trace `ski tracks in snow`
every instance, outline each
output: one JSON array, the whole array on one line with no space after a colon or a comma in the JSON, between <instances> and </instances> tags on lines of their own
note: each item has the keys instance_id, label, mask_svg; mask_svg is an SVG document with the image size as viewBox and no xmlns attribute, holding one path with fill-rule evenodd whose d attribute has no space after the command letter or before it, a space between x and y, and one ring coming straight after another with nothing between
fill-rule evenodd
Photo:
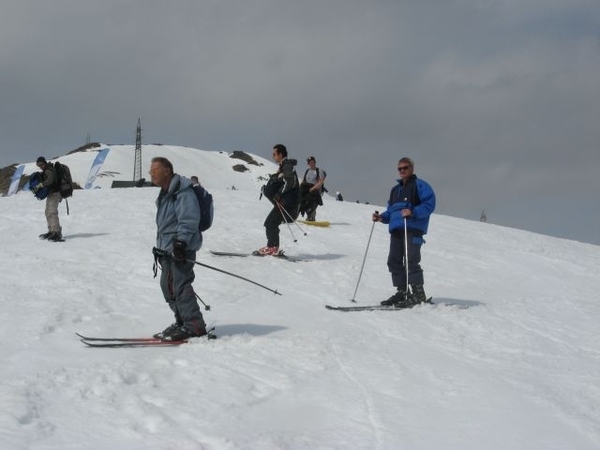
<instances>
[{"instance_id":1,"label":"ski tracks in snow","mask_svg":"<svg viewBox=\"0 0 600 450\"><path fill-rule=\"evenodd\" d=\"M363 398L364 405L370 425L373 430L376 441L376 449L381 449L383 440L382 435L382 431L383 425L378 418L377 409L369 390L363 384L352 372L349 366L345 363L340 355L340 347L334 344L332 347L333 352L333 356L339 368L346 378L360 391Z\"/></svg>"}]
</instances>

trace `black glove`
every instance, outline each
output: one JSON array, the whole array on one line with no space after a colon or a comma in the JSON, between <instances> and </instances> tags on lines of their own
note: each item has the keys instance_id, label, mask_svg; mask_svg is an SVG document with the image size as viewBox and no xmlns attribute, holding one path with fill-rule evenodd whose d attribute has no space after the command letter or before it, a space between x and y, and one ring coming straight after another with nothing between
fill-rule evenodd
<instances>
[{"instance_id":1,"label":"black glove","mask_svg":"<svg viewBox=\"0 0 600 450\"><path fill-rule=\"evenodd\" d=\"M182 241L178 240L175 240L173 244L173 256L175 260L176 261L180 262L185 261L186 257L185 252L186 247L186 243Z\"/></svg>"}]
</instances>

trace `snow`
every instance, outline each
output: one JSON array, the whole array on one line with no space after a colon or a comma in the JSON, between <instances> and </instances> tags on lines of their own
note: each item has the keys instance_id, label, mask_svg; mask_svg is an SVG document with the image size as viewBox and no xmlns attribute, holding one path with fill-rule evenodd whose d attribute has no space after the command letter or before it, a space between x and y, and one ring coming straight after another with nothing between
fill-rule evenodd
<instances>
[{"instance_id":1,"label":"snow","mask_svg":"<svg viewBox=\"0 0 600 450\"><path fill-rule=\"evenodd\" d=\"M74 334L148 337L173 321L152 271L156 188L107 189L113 179L129 179L133 171L133 146L112 146L96 184L101 189L77 190L69 202L70 216L62 203L59 210L66 243L39 241L36 236L45 231L44 205L26 192L0 199L1 295L0 442L4 449L478 449L600 449L600 374L599 291L600 247L434 214L423 253L427 292L437 304L404 311L345 313L325 310L324 304L348 305L354 292L372 224L370 212L384 207L336 201L327 197L316 218L333 222L330 228L281 226L282 243L288 254L307 260L294 263L269 257L214 257L208 250L247 252L265 244L263 221L270 208L266 199L258 201L261 178L275 167L261 158L243 174L230 169L241 162L226 154L172 146L144 146L143 172L147 172L151 156L169 156L179 174L198 175L215 198L216 218L196 259L201 262L248 278L283 293L281 297L244 281L197 266L195 290L212 309L203 312L208 323L216 327L217 341L200 340L175 348L87 349ZM386 265L388 238L386 227L376 223L356 298L358 304L377 303L393 293ZM95 152L83 152L61 157L81 185L85 183ZM30 162L25 173L36 169Z\"/></svg>"}]
</instances>

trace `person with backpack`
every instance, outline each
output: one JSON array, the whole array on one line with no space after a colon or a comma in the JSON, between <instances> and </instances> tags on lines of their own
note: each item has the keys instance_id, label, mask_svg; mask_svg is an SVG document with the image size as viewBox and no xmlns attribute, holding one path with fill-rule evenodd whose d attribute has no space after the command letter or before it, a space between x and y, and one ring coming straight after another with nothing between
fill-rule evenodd
<instances>
[{"instance_id":1,"label":"person with backpack","mask_svg":"<svg viewBox=\"0 0 600 450\"><path fill-rule=\"evenodd\" d=\"M306 213L307 221L315 221L316 217L316 211L319 206L323 205L322 196L324 189L324 183L326 176L326 172L316 166L316 160L314 156L309 156L307 160L308 168L305 172L303 179L300 186L300 203L299 212L303 217Z\"/></svg>"},{"instance_id":2,"label":"person with backpack","mask_svg":"<svg viewBox=\"0 0 600 450\"><path fill-rule=\"evenodd\" d=\"M194 271L194 262L196 255L202 244L202 237L199 227L201 220L201 211L199 201L194 190L191 180L176 174L170 161L163 157L156 157L151 160L150 174L152 183L161 188L155 203L157 207L156 220L157 227L156 246L153 251L157 265L161 268L160 286L164 297L175 317L175 322L154 336L161 339L175 341L207 335L206 326L192 284L195 278Z\"/></svg>"},{"instance_id":3,"label":"person with backpack","mask_svg":"<svg viewBox=\"0 0 600 450\"><path fill-rule=\"evenodd\" d=\"M57 242L63 240L62 233L62 228L60 224L58 212L58 206L62 199L59 188L59 182L54 164L50 163L42 156L37 159L36 164L41 172L40 182L33 187L34 194L43 189L47 189L48 193L46 197L45 216L46 216L48 231L40 235L40 239L46 239L50 241Z\"/></svg>"},{"instance_id":4,"label":"person with backpack","mask_svg":"<svg viewBox=\"0 0 600 450\"><path fill-rule=\"evenodd\" d=\"M297 218L298 212L298 178L294 168L297 164L297 160L288 158L287 148L282 144L277 144L273 147L272 154L273 160L279 164L277 172L271 176L270 180L264 188L263 193L274 205L272 209L265 220L264 224L266 231L267 245L255 251L261 255L275 255L279 254L279 225L285 222L292 222Z\"/></svg>"},{"instance_id":5,"label":"person with backpack","mask_svg":"<svg viewBox=\"0 0 600 450\"><path fill-rule=\"evenodd\" d=\"M372 217L373 222L381 222L389 225L390 241L390 247L387 264L392 277L393 286L397 288L397 292L388 299L381 302L383 306L409 307L427 301L424 289L424 280L423 271L420 265L421 255L421 247L424 242L423 236L427 233L430 216L435 209L436 199L433 189L426 181L418 178L414 173L414 163L410 158L404 157L398 161L398 169L400 177L397 184L391 190L386 211L380 214L374 213Z\"/></svg>"}]
</instances>

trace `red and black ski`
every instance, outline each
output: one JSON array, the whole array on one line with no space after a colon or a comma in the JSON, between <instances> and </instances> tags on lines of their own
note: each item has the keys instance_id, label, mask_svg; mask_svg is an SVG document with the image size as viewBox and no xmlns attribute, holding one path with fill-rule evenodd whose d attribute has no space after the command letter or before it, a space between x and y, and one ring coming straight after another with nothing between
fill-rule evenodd
<instances>
[{"instance_id":1,"label":"red and black ski","mask_svg":"<svg viewBox=\"0 0 600 450\"><path fill-rule=\"evenodd\" d=\"M163 340L149 341L104 341L100 342L96 341L87 341L83 339L80 341L89 347L104 348L121 348L144 347L167 347L178 346L184 344L188 342L187 340L177 341L161 341Z\"/></svg>"},{"instance_id":2,"label":"red and black ski","mask_svg":"<svg viewBox=\"0 0 600 450\"><path fill-rule=\"evenodd\" d=\"M177 346L189 342L189 339L174 341L163 340L153 337L131 338L115 337L117 338L103 337L95 337L85 336L79 333L76 333L82 343L90 347L110 348L147 347L162 347ZM216 335L212 334L212 329L208 331L206 337L209 339L216 339Z\"/></svg>"}]
</instances>

